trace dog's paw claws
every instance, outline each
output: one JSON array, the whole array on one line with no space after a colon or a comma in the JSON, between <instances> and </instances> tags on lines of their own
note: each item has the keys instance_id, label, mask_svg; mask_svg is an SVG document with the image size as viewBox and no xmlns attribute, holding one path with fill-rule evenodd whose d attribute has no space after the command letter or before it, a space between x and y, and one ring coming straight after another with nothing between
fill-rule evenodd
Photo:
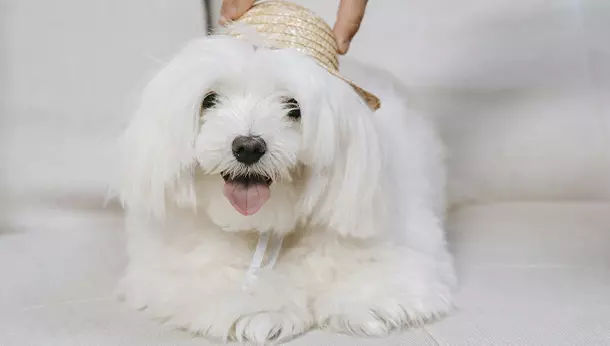
<instances>
[{"instance_id":1,"label":"dog's paw claws","mask_svg":"<svg viewBox=\"0 0 610 346\"><path fill-rule=\"evenodd\" d=\"M262 312L241 317L235 322L228 339L244 342L258 344L265 344L283 342L291 339L306 332L310 326L311 322L304 321L296 315L287 313L277 312Z\"/></svg>"},{"instance_id":2,"label":"dog's paw claws","mask_svg":"<svg viewBox=\"0 0 610 346\"><path fill-rule=\"evenodd\" d=\"M446 315L450 309L450 305L446 304L439 305L430 310L414 309L409 309L397 304L369 309L368 308L356 309L352 309L341 314L331 315L321 320L319 323L322 328L345 334L367 337L382 337L405 328L418 326L428 322L436 320Z\"/></svg>"}]
</instances>

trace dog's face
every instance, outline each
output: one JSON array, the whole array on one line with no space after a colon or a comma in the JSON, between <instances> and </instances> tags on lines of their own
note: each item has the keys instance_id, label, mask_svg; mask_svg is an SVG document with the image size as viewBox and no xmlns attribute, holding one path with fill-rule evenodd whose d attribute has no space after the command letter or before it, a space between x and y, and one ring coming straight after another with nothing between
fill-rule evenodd
<instances>
[{"instance_id":1,"label":"dog's face","mask_svg":"<svg viewBox=\"0 0 610 346\"><path fill-rule=\"evenodd\" d=\"M373 112L348 84L333 76L309 58L296 51L263 49L245 40L225 37L213 37L194 41L175 57L150 83L143 92L141 105L125 134L125 172L121 193L123 200L128 207L160 216L164 215L168 203L199 208L197 204L201 198L229 200L234 214L228 215L215 208L207 208L207 213L224 213L223 221L250 217L267 218L290 210L294 217L325 224L344 234L359 234L369 226L367 221L378 208L375 199L381 168L381 153L373 120Z\"/></svg>"},{"instance_id":2,"label":"dog's face","mask_svg":"<svg viewBox=\"0 0 610 346\"><path fill-rule=\"evenodd\" d=\"M259 75L256 70L250 70L250 77L243 75L237 81L219 80L211 86L202 100L199 131L196 142L196 155L199 166L206 174L220 174L224 180L223 193L237 212L247 216L257 213L271 197L271 184L292 184L303 164L300 153L302 142L301 109L299 103L290 91L278 88L268 75Z\"/></svg>"}]
</instances>

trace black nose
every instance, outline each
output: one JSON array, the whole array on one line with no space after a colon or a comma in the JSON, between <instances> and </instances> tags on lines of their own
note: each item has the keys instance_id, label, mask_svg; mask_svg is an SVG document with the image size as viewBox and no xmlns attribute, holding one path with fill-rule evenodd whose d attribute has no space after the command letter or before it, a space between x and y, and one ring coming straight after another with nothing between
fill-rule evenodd
<instances>
[{"instance_id":1,"label":"black nose","mask_svg":"<svg viewBox=\"0 0 610 346\"><path fill-rule=\"evenodd\" d=\"M261 138L256 136L238 136L233 140L232 145L232 149L234 157L240 162L249 165L256 163L265 153L267 149L265 141Z\"/></svg>"}]
</instances>

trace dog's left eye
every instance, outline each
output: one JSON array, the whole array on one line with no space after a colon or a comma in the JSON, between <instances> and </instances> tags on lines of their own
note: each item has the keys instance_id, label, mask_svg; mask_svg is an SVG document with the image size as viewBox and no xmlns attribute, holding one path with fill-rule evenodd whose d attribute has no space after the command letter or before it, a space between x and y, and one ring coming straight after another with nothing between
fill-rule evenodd
<instances>
[{"instance_id":1,"label":"dog's left eye","mask_svg":"<svg viewBox=\"0 0 610 346\"><path fill-rule=\"evenodd\" d=\"M204 98L201 105L201 109L204 110L211 108L215 106L218 100L218 94L214 92L209 92Z\"/></svg>"},{"instance_id":2,"label":"dog's left eye","mask_svg":"<svg viewBox=\"0 0 610 346\"><path fill-rule=\"evenodd\" d=\"M288 111L287 116L291 118L291 119L298 120L301 118L301 113L299 103L293 98L291 98L284 101L284 106Z\"/></svg>"}]
</instances>

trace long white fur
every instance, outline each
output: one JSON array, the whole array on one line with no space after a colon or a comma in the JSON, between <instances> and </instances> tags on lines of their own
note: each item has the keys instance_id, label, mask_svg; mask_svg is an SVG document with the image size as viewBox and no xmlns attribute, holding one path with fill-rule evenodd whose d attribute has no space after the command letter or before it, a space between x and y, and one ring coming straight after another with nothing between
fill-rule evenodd
<instances>
[{"instance_id":1,"label":"long white fur","mask_svg":"<svg viewBox=\"0 0 610 346\"><path fill-rule=\"evenodd\" d=\"M445 170L442 146L430 121L408 110L395 82L358 66L352 76L382 99L382 108L373 113L349 85L326 72L311 60L296 51L257 49L248 41L219 36L194 40L163 68L143 91L141 104L124 135L123 179L118 191L126 208L129 264L119 289L127 301L174 325L217 339L247 341L257 343L290 339L316 326L350 334L383 336L396 329L437 318L452 309L452 291L456 283L452 261L444 240ZM235 211L223 195L221 171L237 174L250 171L272 175L271 198L257 214L245 217ZM256 244L256 233L268 230L287 236L275 269L263 272L250 292L239 290ZM267 143L269 151L255 166L241 167L232 157L230 143L236 135L259 134ZM282 98L291 96L299 102L302 115L300 123L287 118ZM220 94L218 105L200 114L201 101L210 90Z\"/></svg>"}]
</instances>

